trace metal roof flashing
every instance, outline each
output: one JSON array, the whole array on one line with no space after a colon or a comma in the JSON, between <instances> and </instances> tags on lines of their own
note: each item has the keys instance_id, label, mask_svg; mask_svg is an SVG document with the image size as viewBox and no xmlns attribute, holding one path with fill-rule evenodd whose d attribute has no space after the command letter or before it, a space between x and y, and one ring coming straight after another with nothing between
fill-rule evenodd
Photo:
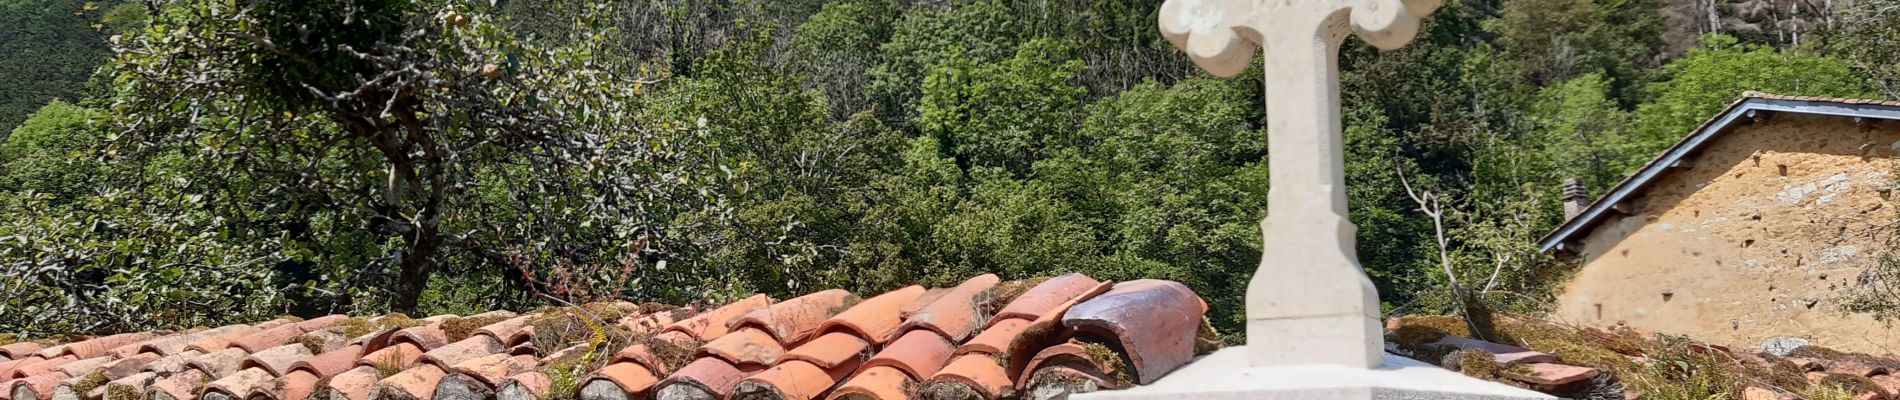
<instances>
[{"instance_id":1,"label":"metal roof flashing","mask_svg":"<svg viewBox=\"0 0 1900 400\"><path fill-rule=\"evenodd\" d=\"M1565 250L1566 245L1616 212L1616 205L1639 197L1642 190L1672 167L1685 164L1686 159L1734 127L1777 113L1795 113L1863 119L1900 120L1900 102L1871 100L1782 96L1752 92L1748 92L1724 111L1700 126L1687 137L1665 151L1662 155L1646 164L1635 173L1621 182L1577 216L1566 221L1555 230L1538 241L1540 251Z\"/></svg>"}]
</instances>

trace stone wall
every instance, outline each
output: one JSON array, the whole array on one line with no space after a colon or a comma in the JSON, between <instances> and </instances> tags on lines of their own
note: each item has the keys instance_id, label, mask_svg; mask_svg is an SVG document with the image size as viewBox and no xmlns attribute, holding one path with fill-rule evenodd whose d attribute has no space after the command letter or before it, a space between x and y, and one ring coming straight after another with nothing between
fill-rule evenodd
<instances>
[{"instance_id":1,"label":"stone wall","mask_svg":"<svg viewBox=\"0 0 1900 400\"><path fill-rule=\"evenodd\" d=\"M1756 349L1765 338L1784 336L1802 337L1831 348L1886 354L1900 353L1900 332L1865 316L1843 314L1837 301L1884 251L1897 215L1892 198L1894 156L1900 148L1900 123L1890 122L1860 125L1847 118L1782 113L1758 124L1738 126L1694 156L1690 168L1668 171L1643 192L1643 197L1630 202L1630 214L1607 218L1585 237L1579 256L1583 264L1558 297L1560 319L1584 325L1624 324L1664 333L1685 334L1714 343Z\"/></svg>"}]
</instances>

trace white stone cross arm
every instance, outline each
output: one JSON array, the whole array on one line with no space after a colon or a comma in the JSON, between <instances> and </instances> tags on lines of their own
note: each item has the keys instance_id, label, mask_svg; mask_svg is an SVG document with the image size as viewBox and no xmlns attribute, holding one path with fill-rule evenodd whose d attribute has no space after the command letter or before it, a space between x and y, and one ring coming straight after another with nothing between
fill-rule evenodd
<instances>
[{"instance_id":1,"label":"white stone cross arm","mask_svg":"<svg viewBox=\"0 0 1900 400\"><path fill-rule=\"evenodd\" d=\"M1356 259L1355 227L1347 218L1337 59L1338 47L1351 32L1377 47L1396 50L1415 37L1422 19L1438 8L1441 0L1168 0L1159 11L1159 24L1164 35L1203 68L1218 76L1234 76L1249 66L1256 47L1264 48L1268 128L1269 173L1268 216L1262 222L1264 256L1247 289L1247 357L1252 366L1331 364L1368 368L1382 365L1384 353L1377 292Z\"/></svg>"},{"instance_id":2,"label":"white stone cross arm","mask_svg":"<svg viewBox=\"0 0 1900 400\"><path fill-rule=\"evenodd\" d=\"M1398 49L1411 41L1423 19L1441 6L1442 0L1168 0L1160 10L1160 30L1173 45L1187 53L1201 67L1218 76L1229 77L1236 75L1248 65L1255 48L1266 47L1273 52L1268 40L1285 41L1321 40L1334 46L1338 45L1346 32L1342 25L1349 16L1353 32L1373 46L1386 50ZM1270 59L1282 54L1269 54Z\"/></svg>"}]
</instances>

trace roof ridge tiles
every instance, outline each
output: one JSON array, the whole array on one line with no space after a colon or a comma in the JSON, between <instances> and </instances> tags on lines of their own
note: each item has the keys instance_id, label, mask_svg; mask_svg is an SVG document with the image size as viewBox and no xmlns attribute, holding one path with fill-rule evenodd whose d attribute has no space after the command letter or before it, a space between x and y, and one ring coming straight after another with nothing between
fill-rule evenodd
<instances>
[{"instance_id":1,"label":"roof ridge tiles","mask_svg":"<svg viewBox=\"0 0 1900 400\"><path fill-rule=\"evenodd\" d=\"M847 331L875 344L887 343L897 338L901 332L899 330L905 319L903 308L923 296L929 290L920 285L912 285L902 288L889 291L858 303L824 321L819 328L819 332Z\"/></svg>"},{"instance_id":2,"label":"roof ridge tiles","mask_svg":"<svg viewBox=\"0 0 1900 400\"><path fill-rule=\"evenodd\" d=\"M975 302L978 295L1001 282L996 274L984 274L966 280L910 315L899 329L904 330L920 328L932 330L954 341L960 342L968 338L973 331L983 323L982 318Z\"/></svg>"}]
</instances>

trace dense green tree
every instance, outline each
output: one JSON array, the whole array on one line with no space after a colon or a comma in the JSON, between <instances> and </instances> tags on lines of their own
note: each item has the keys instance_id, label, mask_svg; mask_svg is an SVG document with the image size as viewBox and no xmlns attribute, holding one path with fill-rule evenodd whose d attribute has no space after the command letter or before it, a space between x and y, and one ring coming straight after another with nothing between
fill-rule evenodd
<instances>
[{"instance_id":1,"label":"dense green tree","mask_svg":"<svg viewBox=\"0 0 1900 400\"><path fill-rule=\"evenodd\" d=\"M1866 78L1857 74L1842 60L1795 49L1784 50L1758 45L1742 45L1732 37L1715 35L1703 37L1703 45L1664 67L1669 79L1653 84L1649 89L1655 98L1637 110L1639 139L1645 143L1637 151L1657 151L1678 140L1696 126L1741 97L1744 92L1752 90L1784 95L1843 97L1867 97L1873 95L1867 86Z\"/></svg>"},{"instance_id":2,"label":"dense green tree","mask_svg":"<svg viewBox=\"0 0 1900 400\"><path fill-rule=\"evenodd\" d=\"M101 33L93 29L89 18L99 15L98 4L65 0L0 0L0 89L0 131L10 130L49 101L56 100L75 101L89 76L108 55Z\"/></svg>"},{"instance_id":3,"label":"dense green tree","mask_svg":"<svg viewBox=\"0 0 1900 400\"><path fill-rule=\"evenodd\" d=\"M58 205L72 202L96 193L95 185L103 183L99 164L92 150L104 131L102 113L55 100L32 115L0 144L0 187L9 192L31 192L47 195L50 203Z\"/></svg>"}]
</instances>

